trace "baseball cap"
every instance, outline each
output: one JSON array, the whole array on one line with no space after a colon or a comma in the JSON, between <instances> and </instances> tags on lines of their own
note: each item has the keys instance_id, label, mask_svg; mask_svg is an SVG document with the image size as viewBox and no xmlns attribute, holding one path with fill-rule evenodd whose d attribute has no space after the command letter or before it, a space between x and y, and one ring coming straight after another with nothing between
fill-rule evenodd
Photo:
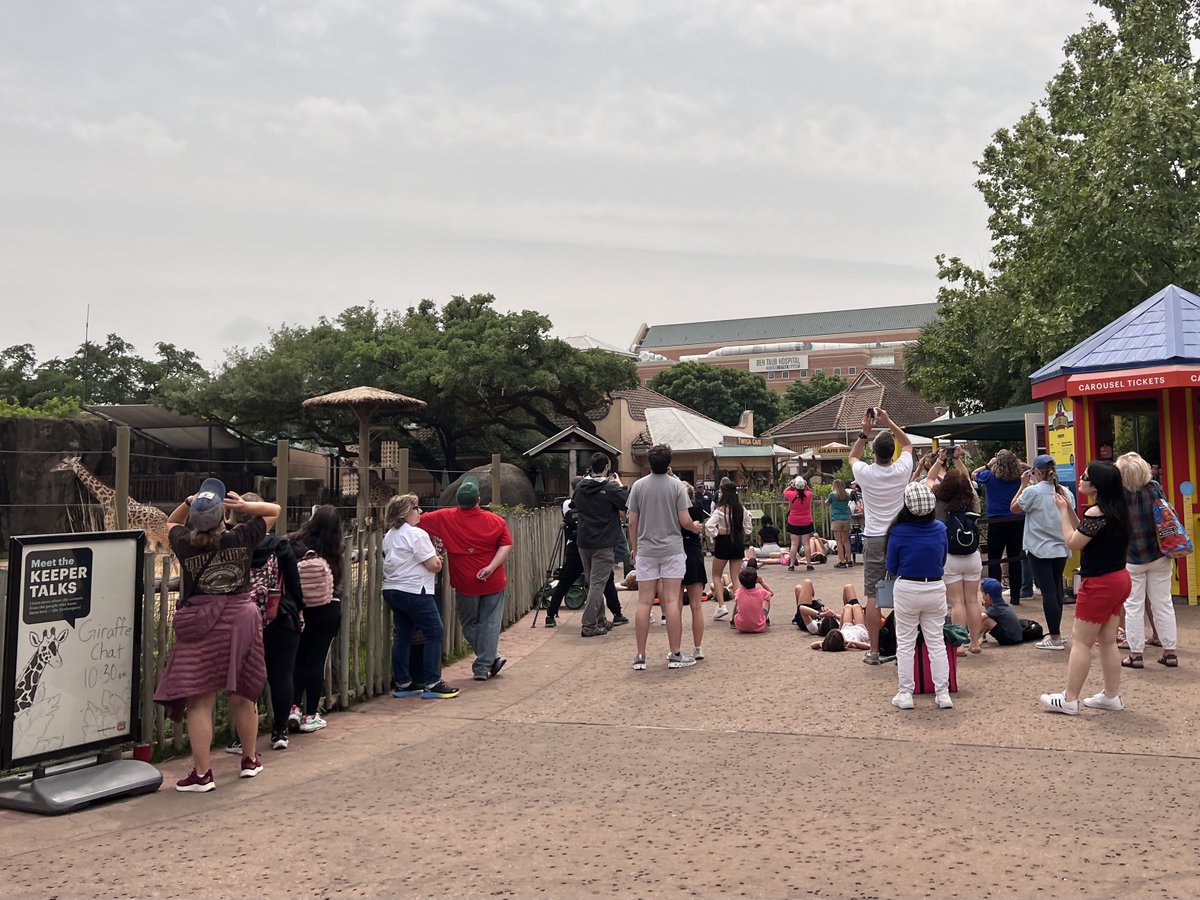
<instances>
[{"instance_id":1,"label":"baseball cap","mask_svg":"<svg viewBox=\"0 0 1200 900\"><path fill-rule=\"evenodd\" d=\"M1040 469L1055 465L1055 459L1049 454L1040 454L1033 460L1032 467Z\"/></svg>"},{"instance_id":2,"label":"baseball cap","mask_svg":"<svg viewBox=\"0 0 1200 900\"><path fill-rule=\"evenodd\" d=\"M997 605L1006 603L1003 596L1003 585L999 580L992 578L987 578L982 581L980 586L983 592Z\"/></svg>"},{"instance_id":3,"label":"baseball cap","mask_svg":"<svg viewBox=\"0 0 1200 900\"><path fill-rule=\"evenodd\" d=\"M793 487L797 490L803 490L806 486L806 480L801 476L796 476L793 482Z\"/></svg>"},{"instance_id":4,"label":"baseball cap","mask_svg":"<svg viewBox=\"0 0 1200 900\"><path fill-rule=\"evenodd\" d=\"M904 492L904 505L913 515L924 516L933 512L936 504L935 497L930 489L924 482L914 481L907 485Z\"/></svg>"},{"instance_id":5,"label":"baseball cap","mask_svg":"<svg viewBox=\"0 0 1200 900\"><path fill-rule=\"evenodd\" d=\"M211 531L220 525L224 517L224 500L227 492L223 482L215 478L209 478L204 480L199 490L193 497L187 516L187 526L194 531Z\"/></svg>"},{"instance_id":6,"label":"baseball cap","mask_svg":"<svg viewBox=\"0 0 1200 900\"><path fill-rule=\"evenodd\" d=\"M479 485L477 480L474 476L465 478L459 487L456 494L457 502L460 507L469 508L478 505L480 497Z\"/></svg>"}]
</instances>

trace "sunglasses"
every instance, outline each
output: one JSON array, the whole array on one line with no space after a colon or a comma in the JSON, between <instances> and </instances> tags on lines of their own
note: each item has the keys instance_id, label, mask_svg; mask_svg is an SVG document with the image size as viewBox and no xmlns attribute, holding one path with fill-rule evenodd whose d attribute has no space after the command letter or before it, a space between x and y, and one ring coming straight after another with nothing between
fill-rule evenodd
<instances>
[{"instance_id":1,"label":"sunglasses","mask_svg":"<svg viewBox=\"0 0 1200 900\"><path fill-rule=\"evenodd\" d=\"M1079 480L1082 482L1090 482L1090 478L1088 476L1086 471L1079 476Z\"/></svg>"}]
</instances>

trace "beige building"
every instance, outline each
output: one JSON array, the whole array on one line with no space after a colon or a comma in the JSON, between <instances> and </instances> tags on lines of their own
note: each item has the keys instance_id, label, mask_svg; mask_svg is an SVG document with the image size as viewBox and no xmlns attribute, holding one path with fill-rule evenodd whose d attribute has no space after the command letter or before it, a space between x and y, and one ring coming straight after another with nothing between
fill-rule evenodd
<instances>
[{"instance_id":1,"label":"beige building","mask_svg":"<svg viewBox=\"0 0 1200 900\"><path fill-rule=\"evenodd\" d=\"M901 367L905 349L936 316L937 303L893 307L804 313L703 322L641 326L630 348L637 355L639 378L646 384L654 375L681 362L700 362L759 373L771 388L781 392L797 380L806 381L818 373L840 376L850 381L869 367Z\"/></svg>"}]
</instances>

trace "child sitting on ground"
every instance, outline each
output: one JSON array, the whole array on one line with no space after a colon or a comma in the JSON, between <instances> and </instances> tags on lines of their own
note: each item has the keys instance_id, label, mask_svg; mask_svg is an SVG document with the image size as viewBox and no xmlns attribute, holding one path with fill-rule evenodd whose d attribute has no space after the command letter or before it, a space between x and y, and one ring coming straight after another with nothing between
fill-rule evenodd
<instances>
[{"instance_id":1,"label":"child sitting on ground","mask_svg":"<svg viewBox=\"0 0 1200 900\"><path fill-rule=\"evenodd\" d=\"M849 649L870 650L869 635L866 627L863 607L856 602L843 606L839 627L830 628L821 640L815 641L810 645L810 649L828 652L838 652ZM822 623L822 627L833 619L826 618Z\"/></svg>"},{"instance_id":2,"label":"child sitting on ground","mask_svg":"<svg viewBox=\"0 0 1200 900\"><path fill-rule=\"evenodd\" d=\"M1015 645L1023 642L1023 630L1015 611L1004 601L1003 586L998 579L988 578L982 581L980 585L984 609L984 616L981 627L981 635L988 635L1000 645Z\"/></svg>"},{"instance_id":3,"label":"child sitting on ground","mask_svg":"<svg viewBox=\"0 0 1200 900\"><path fill-rule=\"evenodd\" d=\"M774 526L771 517L764 516L761 521L761 527L759 533L761 547L747 547L746 554L746 559L760 559L778 561L783 552L779 542L779 530Z\"/></svg>"},{"instance_id":4,"label":"child sitting on ground","mask_svg":"<svg viewBox=\"0 0 1200 900\"><path fill-rule=\"evenodd\" d=\"M735 596L733 614L731 624L741 633L764 633L769 625L769 616L772 593L759 582L756 569L748 568L739 573L740 586Z\"/></svg>"}]
</instances>

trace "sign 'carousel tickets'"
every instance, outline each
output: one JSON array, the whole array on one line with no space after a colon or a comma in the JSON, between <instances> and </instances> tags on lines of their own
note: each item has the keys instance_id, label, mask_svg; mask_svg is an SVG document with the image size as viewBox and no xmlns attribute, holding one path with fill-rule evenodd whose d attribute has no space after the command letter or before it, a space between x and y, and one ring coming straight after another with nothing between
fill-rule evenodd
<instances>
[{"instance_id":1,"label":"sign 'carousel tickets'","mask_svg":"<svg viewBox=\"0 0 1200 900\"><path fill-rule=\"evenodd\" d=\"M0 767L22 766L132 741L138 724L138 685L140 680L142 567L145 539L142 530L71 535L12 537L5 628L2 704L0 719Z\"/></svg>"},{"instance_id":2,"label":"sign 'carousel tickets'","mask_svg":"<svg viewBox=\"0 0 1200 900\"><path fill-rule=\"evenodd\" d=\"M1181 387L1200 387L1200 368L1172 366L1151 368L1129 371L1113 371L1069 376L1066 381L1066 393L1071 396L1088 396L1101 394L1156 390Z\"/></svg>"}]
</instances>

